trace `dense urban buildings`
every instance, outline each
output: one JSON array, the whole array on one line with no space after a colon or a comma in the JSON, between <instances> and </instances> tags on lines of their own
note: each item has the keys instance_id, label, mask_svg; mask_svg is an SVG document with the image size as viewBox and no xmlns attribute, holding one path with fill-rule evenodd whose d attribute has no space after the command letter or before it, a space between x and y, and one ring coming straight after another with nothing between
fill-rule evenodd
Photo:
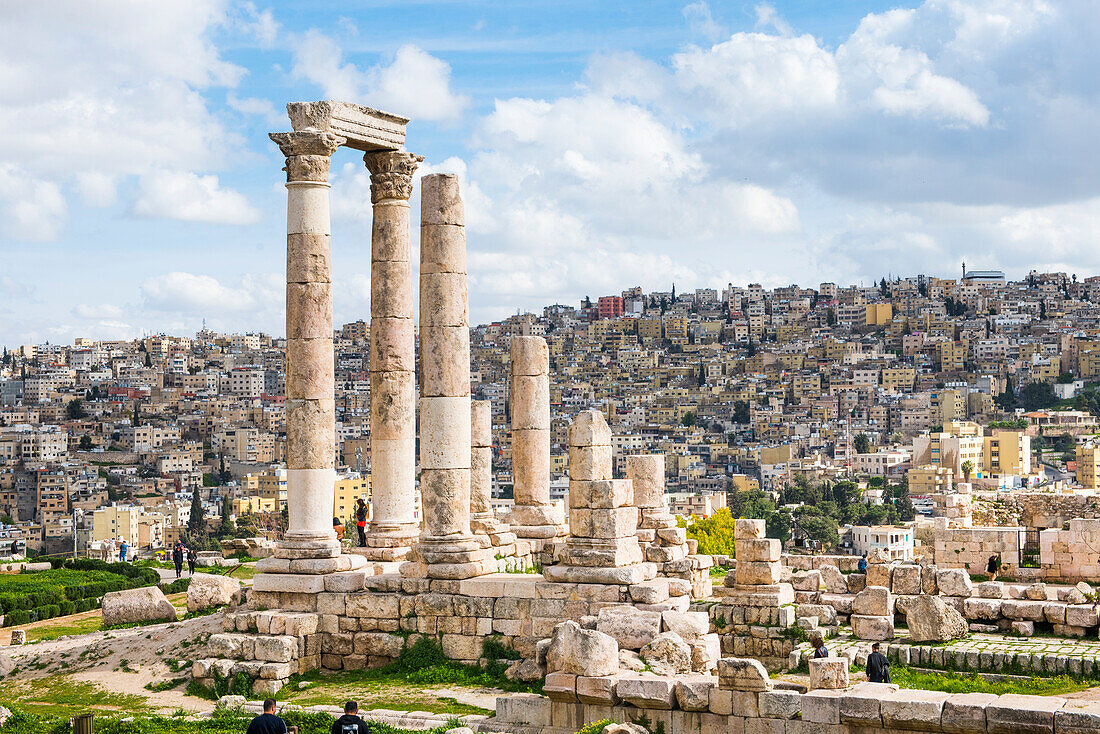
<instances>
[{"instance_id":1,"label":"dense urban buildings","mask_svg":"<svg viewBox=\"0 0 1100 734\"><path fill-rule=\"evenodd\" d=\"M542 336L550 349L551 500L561 502L567 492L567 431L572 416L589 407L602 411L611 429L616 477L629 453L664 453L670 505L678 514L706 516L727 505L737 514L758 499L788 527L784 540L863 552L882 537L892 557L912 558L914 543L934 549L937 537L985 525L1017 527L1017 563L1039 545L1037 533L1098 512L1087 499L1097 487L1098 451L1092 439L1100 406L1091 385L1100 379L1100 277L1034 272L1013 283L996 271L969 271L961 281L923 276L881 281L871 286L739 287L646 293L637 287L470 328L471 397L489 403L492 422L493 508L501 518L512 509L510 352L513 337ZM229 520L252 532L279 533L286 508L285 338L261 334L218 334L203 330L192 337L157 335L131 341L77 340L74 345L7 345L0 368L0 543L9 539L41 552L96 548L103 541L123 539L144 553L175 543L199 509L206 532ZM333 516L348 522L357 498L371 499L370 324L358 320L335 330L336 447L338 470L333 489ZM805 490L850 479L861 504L881 509L849 517L835 512L824 533ZM1016 497L1000 515L983 510L994 497ZM905 523L905 531L882 530L882 523Z\"/></svg>"}]
</instances>

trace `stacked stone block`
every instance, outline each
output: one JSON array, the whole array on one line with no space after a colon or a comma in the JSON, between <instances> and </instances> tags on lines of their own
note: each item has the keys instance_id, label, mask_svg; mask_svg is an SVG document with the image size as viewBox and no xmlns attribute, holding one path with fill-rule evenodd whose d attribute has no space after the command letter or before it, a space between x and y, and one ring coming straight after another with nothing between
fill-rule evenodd
<instances>
[{"instance_id":1,"label":"stacked stone block","mask_svg":"<svg viewBox=\"0 0 1100 734\"><path fill-rule=\"evenodd\" d=\"M972 528L972 505L971 484L961 483L956 487L956 493L938 493L933 495L933 516L937 530L943 530L949 528Z\"/></svg>"},{"instance_id":2,"label":"stacked stone block","mask_svg":"<svg viewBox=\"0 0 1100 734\"><path fill-rule=\"evenodd\" d=\"M550 424L549 351L544 338L531 336L512 336L510 348L510 400L512 424L512 449L514 506L507 520L516 537L533 540L547 540L564 536L566 529L562 512L550 501Z\"/></svg>"},{"instance_id":3,"label":"stacked stone block","mask_svg":"<svg viewBox=\"0 0 1100 734\"><path fill-rule=\"evenodd\" d=\"M516 535L504 524L496 520L491 506L492 464L491 401L476 401L471 401L471 464L470 519L471 530L475 535L485 539L495 550L495 555L507 557L516 555Z\"/></svg>"},{"instance_id":4,"label":"stacked stone block","mask_svg":"<svg viewBox=\"0 0 1100 734\"><path fill-rule=\"evenodd\" d=\"M595 410L586 410L577 416L569 430L569 533L558 564L544 570L547 581L631 585L654 579L658 572L654 563L644 562L637 536L638 509L634 506L633 486L630 479L612 479L612 454L610 430L602 414Z\"/></svg>"},{"instance_id":5,"label":"stacked stone block","mask_svg":"<svg viewBox=\"0 0 1100 734\"><path fill-rule=\"evenodd\" d=\"M464 213L457 175L435 174L422 177L420 306L421 374L420 424L421 490L425 524L411 556L414 562L402 566L403 574L439 579L462 579L496 571L494 552L475 540L470 527L471 458L470 359Z\"/></svg>"},{"instance_id":6,"label":"stacked stone block","mask_svg":"<svg viewBox=\"0 0 1100 734\"><path fill-rule=\"evenodd\" d=\"M724 587L714 589L719 602L711 608L712 623L721 637L723 653L759 659L769 670L781 670L787 663L797 635L792 629L796 622L793 588L790 583L780 582L781 568L781 545L778 540L765 537L764 520L738 519L735 523L736 568L733 573L727 574Z\"/></svg>"}]
</instances>

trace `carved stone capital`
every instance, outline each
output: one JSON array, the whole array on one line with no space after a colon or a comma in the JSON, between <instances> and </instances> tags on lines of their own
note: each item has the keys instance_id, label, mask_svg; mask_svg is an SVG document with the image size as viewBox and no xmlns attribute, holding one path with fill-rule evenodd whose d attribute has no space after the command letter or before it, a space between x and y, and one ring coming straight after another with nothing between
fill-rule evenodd
<instances>
[{"instance_id":1,"label":"carved stone capital","mask_svg":"<svg viewBox=\"0 0 1100 734\"><path fill-rule=\"evenodd\" d=\"M287 182L308 181L327 182L332 154L347 141L343 138L330 132L302 131L300 132L272 133L268 136L278 145L287 159L287 164L284 169L287 173Z\"/></svg>"},{"instance_id":2,"label":"carved stone capital","mask_svg":"<svg viewBox=\"0 0 1100 734\"><path fill-rule=\"evenodd\" d=\"M388 199L409 200L413 190L412 178L419 163L423 161L425 157L404 151L375 151L364 154L364 161L371 174L371 199L373 204Z\"/></svg>"}]
</instances>

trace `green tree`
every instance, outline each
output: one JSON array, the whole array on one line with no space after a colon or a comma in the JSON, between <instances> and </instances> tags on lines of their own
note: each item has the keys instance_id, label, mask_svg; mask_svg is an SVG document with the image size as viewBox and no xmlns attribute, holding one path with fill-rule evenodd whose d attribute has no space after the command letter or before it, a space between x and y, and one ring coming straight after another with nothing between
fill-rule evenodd
<instances>
[{"instance_id":1,"label":"green tree","mask_svg":"<svg viewBox=\"0 0 1100 734\"><path fill-rule=\"evenodd\" d=\"M1028 382L1021 390L1020 401L1025 410L1031 411L1045 409L1055 404L1058 400L1052 384L1048 382L1036 382Z\"/></svg>"},{"instance_id":2,"label":"green tree","mask_svg":"<svg viewBox=\"0 0 1100 734\"><path fill-rule=\"evenodd\" d=\"M740 400L735 402L733 408L733 421L738 424L747 424L751 422L751 414L749 402Z\"/></svg>"},{"instance_id":3,"label":"green tree","mask_svg":"<svg viewBox=\"0 0 1100 734\"><path fill-rule=\"evenodd\" d=\"M974 462L968 459L962 462L961 467L965 483L970 481L970 477L974 469Z\"/></svg>"},{"instance_id":4,"label":"green tree","mask_svg":"<svg viewBox=\"0 0 1100 734\"><path fill-rule=\"evenodd\" d=\"M693 427L696 423L696 416L694 412L688 411L682 416L681 421L682 425L686 427Z\"/></svg>"},{"instance_id":5,"label":"green tree","mask_svg":"<svg viewBox=\"0 0 1100 734\"><path fill-rule=\"evenodd\" d=\"M66 407L66 412L68 417L73 420L78 420L87 417L87 411L85 410L83 400L79 398L75 398L68 403Z\"/></svg>"},{"instance_id":6,"label":"green tree","mask_svg":"<svg viewBox=\"0 0 1100 734\"><path fill-rule=\"evenodd\" d=\"M79 444L79 449L83 451L88 451L93 448L93 444L90 435L85 435L81 437Z\"/></svg>"},{"instance_id":7,"label":"green tree","mask_svg":"<svg viewBox=\"0 0 1100 734\"><path fill-rule=\"evenodd\" d=\"M859 433L854 440L854 449L857 454L869 454L871 449L869 437L864 433Z\"/></svg>"},{"instance_id":8,"label":"green tree","mask_svg":"<svg viewBox=\"0 0 1100 734\"><path fill-rule=\"evenodd\" d=\"M734 531L734 517L727 508L721 508L707 518L697 518L693 516L687 526L687 536L698 541L698 550L699 554L733 556L735 552Z\"/></svg>"},{"instance_id":9,"label":"green tree","mask_svg":"<svg viewBox=\"0 0 1100 734\"><path fill-rule=\"evenodd\" d=\"M791 515L789 511L783 507L778 510L770 513L765 517L766 529L766 536L769 538L778 539L781 543L785 543L790 539L791 523Z\"/></svg>"},{"instance_id":10,"label":"green tree","mask_svg":"<svg viewBox=\"0 0 1100 734\"><path fill-rule=\"evenodd\" d=\"M188 525L188 532L195 536L202 536L205 532L205 522L204 509L202 504L200 491L196 488L192 492L191 510Z\"/></svg>"}]
</instances>

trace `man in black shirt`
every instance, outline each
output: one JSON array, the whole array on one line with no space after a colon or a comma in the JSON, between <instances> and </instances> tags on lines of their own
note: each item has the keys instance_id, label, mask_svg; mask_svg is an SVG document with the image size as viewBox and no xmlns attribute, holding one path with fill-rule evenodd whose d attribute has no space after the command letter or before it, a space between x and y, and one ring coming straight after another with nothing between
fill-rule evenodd
<instances>
[{"instance_id":1,"label":"man in black shirt","mask_svg":"<svg viewBox=\"0 0 1100 734\"><path fill-rule=\"evenodd\" d=\"M344 715L337 719L331 727L330 734L371 734L368 725L363 719L358 716L358 706L357 702L353 700L348 700L344 707Z\"/></svg>"},{"instance_id":2,"label":"man in black shirt","mask_svg":"<svg viewBox=\"0 0 1100 734\"><path fill-rule=\"evenodd\" d=\"M879 651L879 643L875 642L872 646L872 651L868 657L866 667L869 681L879 683L891 683L888 658Z\"/></svg>"},{"instance_id":3,"label":"man in black shirt","mask_svg":"<svg viewBox=\"0 0 1100 734\"><path fill-rule=\"evenodd\" d=\"M298 730L296 726L288 727L283 719L275 715L276 701L271 698L264 700L263 713L252 720L247 730L247 734L297 734Z\"/></svg>"}]
</instances>

